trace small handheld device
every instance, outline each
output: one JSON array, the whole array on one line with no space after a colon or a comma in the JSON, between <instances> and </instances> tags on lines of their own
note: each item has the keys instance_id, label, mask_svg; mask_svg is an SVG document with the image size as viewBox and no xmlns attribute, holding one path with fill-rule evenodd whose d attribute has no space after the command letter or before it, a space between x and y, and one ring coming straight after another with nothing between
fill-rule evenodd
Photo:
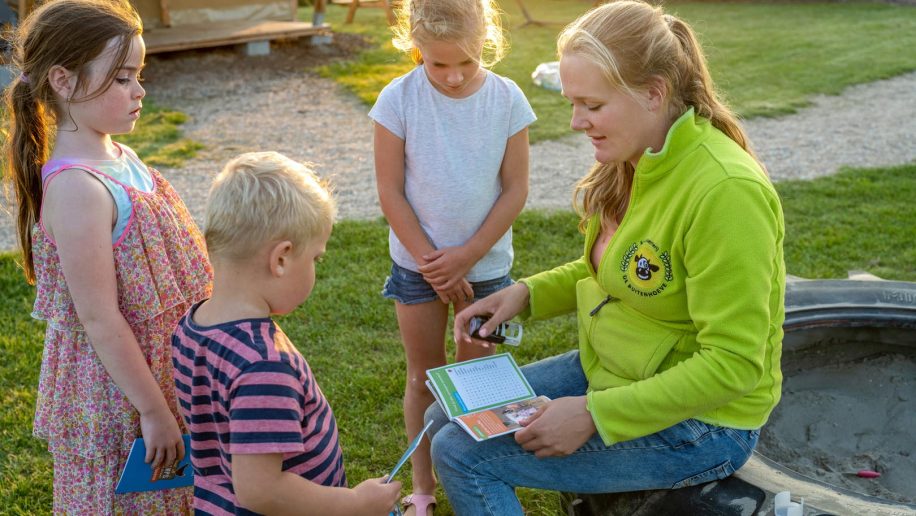
<instances>
[{"instance_id":1,"label":"small handheld device","mask_svg":"<svg viewBox=\"0 0 916 516\"><path fill-rule=\"evenodd\" d=\"M516 346L519 345L523 334L523 330L521 324L507 321L499 324L490 334L485 337L480 336L479 331L481 327L489 318L482 316L475 316L470 319L469 328L470 335L474 338L480 339L499 344L504 344Z\"/></svg>"}]
</instances>

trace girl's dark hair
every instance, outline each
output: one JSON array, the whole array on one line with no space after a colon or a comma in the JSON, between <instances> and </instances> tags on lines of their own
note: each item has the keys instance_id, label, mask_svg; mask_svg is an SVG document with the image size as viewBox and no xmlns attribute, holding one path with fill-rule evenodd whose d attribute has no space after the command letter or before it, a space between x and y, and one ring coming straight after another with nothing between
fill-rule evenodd
<instances>
[{"instance_id":1,"label":"girl's dark hair","mask_svg":"<svg viewBox=\"0 0 916 516\"><path fill-rule=\"evenodd\" d=\"M13 67L22 73L7 89L5 96L8 124L4 153L3 175L18 201L17 226L24 273L30 283L35 282L31 240L33 227L39 218L42 198L41 168L49 156L52 131L65 113L65 105L61 104L49 82L49 72L53 66L60 66L78 75L75 91L83 91L88 83L88 65L101 54L112 39L119 41L113 65L97 90L72 102L83 102L99 96L109 88L118 70L127 59L132 38L142 33L142 24L138 14L126 0L53 0L44 4L28 15L9 37L11 43Z\"/></svg>"},{"instance_id":2,"label":"girl's dark hair","mask_svg":"<svg viewBox=\"0 0 916 516\"><path fill-rule=\"evenodd\" d=\"M585 57L601 68L607 81L615 88L632 94L645 88L656 78L663 79L667 88L667 109L672 122L692 106L696 114L711 121L712 125L724 133L756 159L748 139L735 115L717 92L707 66L703 51L692 29L683 21L644 1L618 0L600 6L588 12L565 28L558 38L558 55L573 54ZM577 184L574 203L580 216L580 228L584 229L589 218L599 214L604 225L621 219L625 211L635 170L628 161L598 164Z\"/></svg>"}]
</instances>

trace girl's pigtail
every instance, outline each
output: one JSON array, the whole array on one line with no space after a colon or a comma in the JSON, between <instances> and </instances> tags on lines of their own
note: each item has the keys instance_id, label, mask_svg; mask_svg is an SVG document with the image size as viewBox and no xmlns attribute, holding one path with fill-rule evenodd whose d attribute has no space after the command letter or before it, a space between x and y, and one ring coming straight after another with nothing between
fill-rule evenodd
<instances>
[{"instance_id":1,"label":"girl's pigtail","mask_svg":"<svg viewBox=\"0 0 916 516\"><path fill-rule=\"evenodd\" d=\"M750 141L732 110L723 102L716 90L700 45L692 29L686 23L667 13L664 18L672 32L679 42L682 50L684 62L678 65L681 99L686 106L693 106L697 115L709 119L714 126L731 138L764 167L751 148Z\"/></svg>"},{"instance_id":2,"label":"girl's pigtail","mask_svg":"<svg viewBox=\"0 0 916 516\"><path fill-rule=\"evenodd\" d=\"M35 280L32 247L32 229L39 218L42 198L41 171L42 164L47 161L49 154L49 133L50 129L44 106L32 93L33 86L20 77L7 91L6 98L7 111L9 115L9 132L6 145L4 175L14 190L18 204L17 223L17 231L22 254L22 266L27 281L32 285Z\"/></svg>"}]
</instances>

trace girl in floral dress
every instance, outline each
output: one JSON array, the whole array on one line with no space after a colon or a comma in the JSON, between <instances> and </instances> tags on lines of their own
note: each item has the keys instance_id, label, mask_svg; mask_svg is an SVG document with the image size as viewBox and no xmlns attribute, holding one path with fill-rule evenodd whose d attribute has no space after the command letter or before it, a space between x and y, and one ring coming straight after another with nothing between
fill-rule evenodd
<instances>
[{"instance_id":1,"label":"girl in floral dress","mask_svg":"<svg viewBox=\"0 0 916 516\"><path fill-rule=\"evenodd\" d=\"M178 319L191 305L207 296L211 275L202 238L182 201L162 176L144 165L130 148L113 142L110 135L130 132L140 114L144 91L138 80L145 53L140 18L126 0L59 0L39 6L20 26L14 42L14 59L22 73L7 90L7 112L11 120L5 158L5 175L14 186L19 207L17 224L26 278L37 287L33 316L47 323L33 434L47 440L54 464L54 512L73 514L188 514L193 494L189 488L115 495L114 489L134 438L143 437L148 449L146 460L154 465L171 463L185 454L181 436L186 431L178 414L172 380L169 337Z\"/></svg>"}]
</instances>

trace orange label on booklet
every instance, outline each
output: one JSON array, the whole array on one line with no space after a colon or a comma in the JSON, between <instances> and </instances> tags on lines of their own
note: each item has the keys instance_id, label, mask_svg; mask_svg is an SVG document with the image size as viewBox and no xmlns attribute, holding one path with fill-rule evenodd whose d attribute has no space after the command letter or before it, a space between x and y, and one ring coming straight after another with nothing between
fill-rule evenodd
<instances>
[{"instance_id":1,"label":"orange label on booklet","mask_svg":"<svg viewBox=\"0 0 916 516\"><path fill-rule=\"evenodd\" d=\"M153 469L152 475L150 479L151 482L170 480L175 479L173 478L184 476L186 470L189 466L189 464L180 464L180 461L175 461L169 466L161 465Z\"/></svg>"},{"instance_id":2,"label":"orange label on booklet","mask_svg":"<svg viewBox=\"0 0 916 516\"><path fill-rule=\"evenodd\" d=\"M506 432L508 428L500 419L497 415L490 411L486 411L463 416L460 418L468 428L470 428L479 438L486 438L489 436L501 434Z\"/></svg>"},{"instance_id":3,"label":"orange label on booklet","mask_svg":"<svg viewBox=\"0 0 916 516\"><path fill-rule=\"evenodd\" d=\"M550 400L543 396L533 398L487 410L460 416L457 419L458 424L467 430L476 440L480 441L519 430L523 426L520 424L532 416Z\"/></svg>"}]
</instances>

